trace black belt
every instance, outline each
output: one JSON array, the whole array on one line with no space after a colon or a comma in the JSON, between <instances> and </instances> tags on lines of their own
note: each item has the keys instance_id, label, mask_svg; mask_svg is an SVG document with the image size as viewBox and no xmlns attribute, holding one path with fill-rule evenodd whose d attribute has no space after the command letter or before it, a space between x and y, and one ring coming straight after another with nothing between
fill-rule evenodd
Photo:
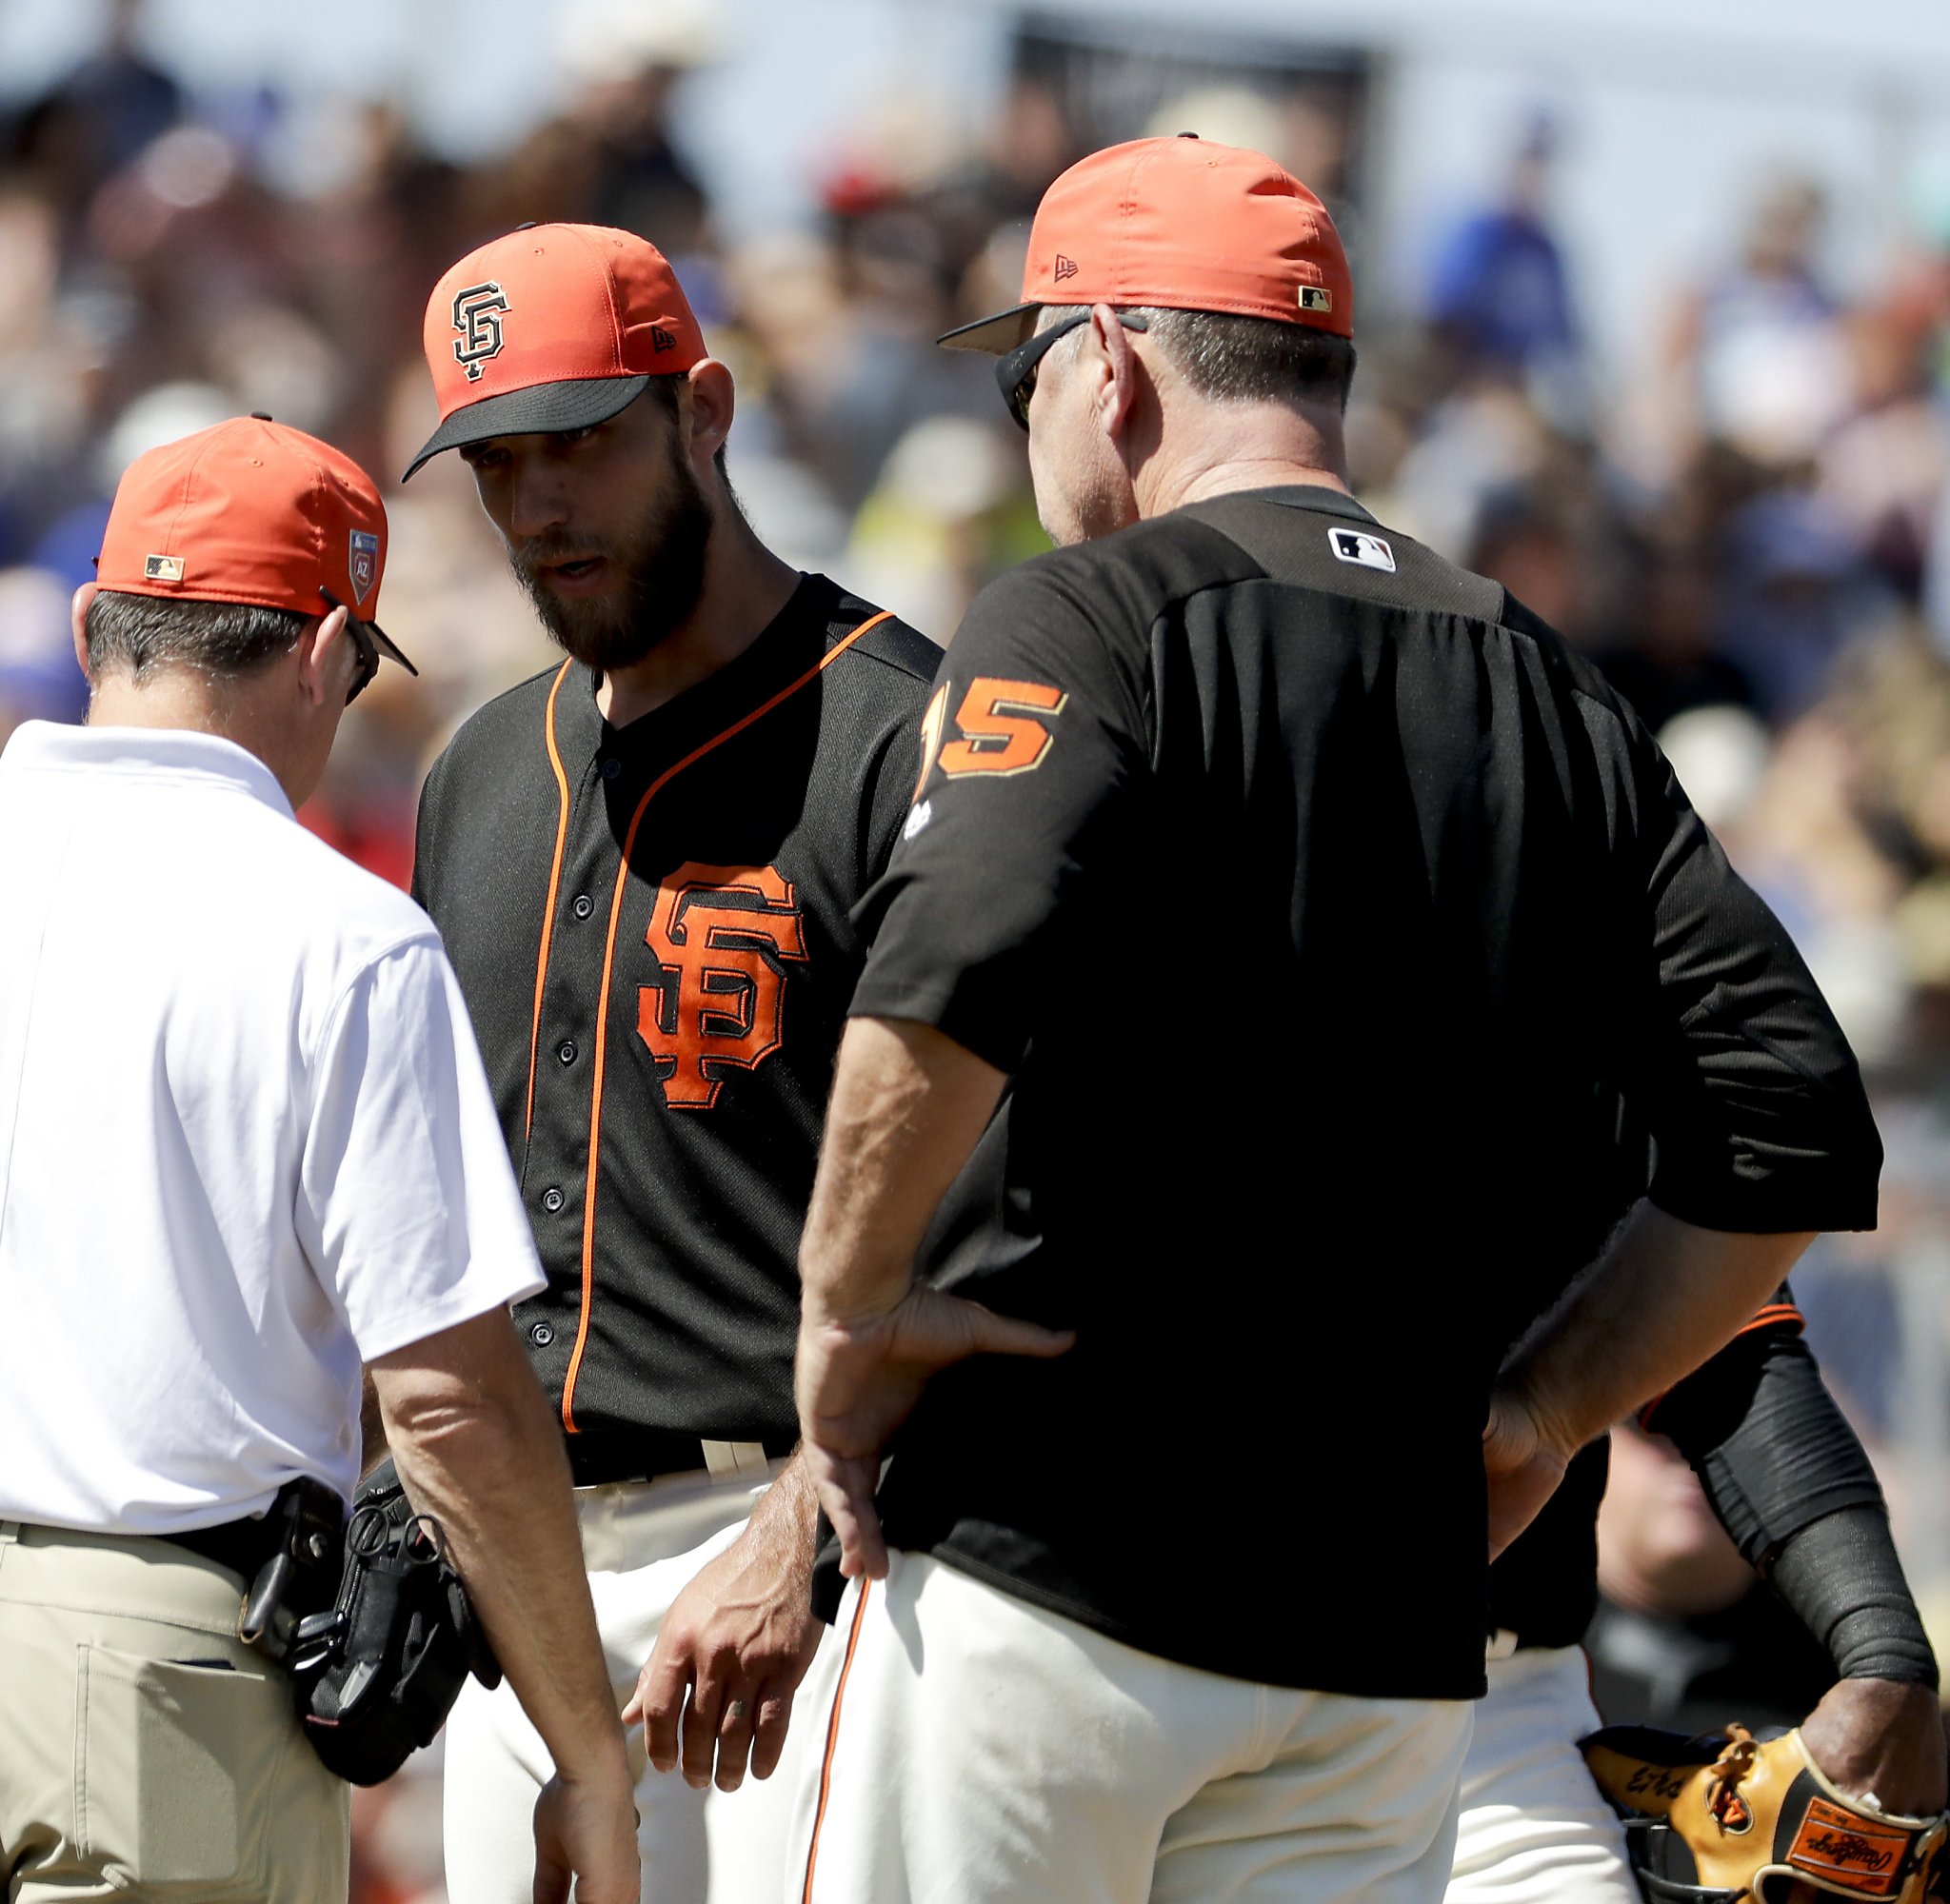
<instances>
[{"instance_id":1,"label":"black belt","mask_svg":"<svg viewBox=\"0 0 1950 1904\"><path fill-rule=\"evenodd\" d=\"M573 1482L579 1488L706 1471L707 1464L703 1437L652 1428L573 1433L565 1438ZM797 1444L796 1436L756 1438L771 1460L789 1455Z\"/></svg>"},{"instance_id":2,"label":"black belt","mask_svg":"<svg viewBox=\"0 0 1950 1904\"><path fill-rule=\"evenodd\" d=\"M248 1517L209 1528L152 1536L185 1549L237 1575L241 1582L248 1587L283 1542L284 1531L280 1518L274 1515Z\"/></svg>"}]
</instances>

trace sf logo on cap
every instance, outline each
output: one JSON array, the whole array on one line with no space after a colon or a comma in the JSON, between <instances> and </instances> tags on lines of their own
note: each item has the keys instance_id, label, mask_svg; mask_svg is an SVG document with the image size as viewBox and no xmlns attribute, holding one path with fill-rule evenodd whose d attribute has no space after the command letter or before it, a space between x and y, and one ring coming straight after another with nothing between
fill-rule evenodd
<instances>
[{"instance_id":1,"label":"sf logo on cap","mask_svg":"<svg viewBox=\"0 0 1950 1904\"><path fill-rule=\"evenodd\" d=\"M483 362L498 354L504 347L502 317L510 308L499 284L491 281L459 290L452 301L452 327L460 335L451 347L470 382L481 378Z\"/></svg>"}]
</instances>

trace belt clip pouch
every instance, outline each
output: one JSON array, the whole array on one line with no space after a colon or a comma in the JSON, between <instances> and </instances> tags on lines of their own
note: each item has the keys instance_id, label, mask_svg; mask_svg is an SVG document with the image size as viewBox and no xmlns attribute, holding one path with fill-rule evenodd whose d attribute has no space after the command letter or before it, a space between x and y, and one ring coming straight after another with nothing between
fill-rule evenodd
<instances>
[{"instance_id":1,"label":"belt clip pouch","mask_svg":"<svg viewBox=\"0 0 1950 1904\"><path fill-rule=\"evenodd\" d=\"M354 1784L379 1784L436 1735L470 1671L491 1689L501 1673L447 1553L438 1521L414 1512L388 1459L361 1486L348 1528L338 1596L331 1609L299 1623L292 1659L301 1723L317 1755L329 1770Z\"/></svg>"},{"instance_id":2,"label":"belt clip pouch","mask_svg":"<svg viewBox=\"0 0 1950 1904\"><path fill-rule=\"evenodd\" d=\"M276 1546L248 1586L237 1618L238 1637L278 1664L288 1663L298 1626L306 1616L330 1604L341 1573L345 1513L337 1491L308 1478L298 1478L281 1487L269 1514L276 1529Z\"/></svg>"}]
</instances>

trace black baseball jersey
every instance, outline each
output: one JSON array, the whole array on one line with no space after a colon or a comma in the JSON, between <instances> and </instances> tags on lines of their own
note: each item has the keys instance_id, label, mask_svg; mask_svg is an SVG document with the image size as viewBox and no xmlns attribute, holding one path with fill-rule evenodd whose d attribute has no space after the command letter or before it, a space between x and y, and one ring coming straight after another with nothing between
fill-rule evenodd
<instances>
[{"instance_id":1,"label":"black baseball jersey","mask_svg":"<svg viewBox=\"0 0 1950 1904\"><path fill-rule=\"evenodd\" d=\"M875 938L853 1011L930 1023L1012 1076L1011 1091L935 1219L923 1259L935 1278L999 1309L1078 1333L1061 1359L978 1359L939 1378L896 1442L881 1497L887 1536L1163 1657L1263 1681L1374 1696L1464 1697L1481 1692L1486 1615L1481 1433L1489 1380L1511 1340L1601 1240L1587 1186L1615 1154L1622 1098L1656 1137L1655 1200L1681 1219L1733 1231L1870 1225L1880 1150L1852 1057L1783 930L1728 866L1644 730L1598 675L1502 590L1385 529L1338 491L1294 486L1209 501L1028 563L978 598L946 658L927 714L926 772L901 844L860 914Z\"/></svg>"},{"instance_id":2,"label":"black baseball jersey","mask_svg":"<svg viewBox=\"0 0 1950 1904\"><path fill-rule=\"evenodd\" d=\"M916 783L918 719L940 650L911 628L813 575L747 649L716 674L619 730L599 714L592 673L568 662L496 699L466 723L431 771L421 802L414 893L439 924L467 998L550 1287L515 1312L540 1376L558 1403L584 1478L635 1471L643 1429L789 1448L795 1432L790 1376L798 1310L797 1254L843 1019L862 961L849 911L885 865Z\"/></svg>"}]
</instances>

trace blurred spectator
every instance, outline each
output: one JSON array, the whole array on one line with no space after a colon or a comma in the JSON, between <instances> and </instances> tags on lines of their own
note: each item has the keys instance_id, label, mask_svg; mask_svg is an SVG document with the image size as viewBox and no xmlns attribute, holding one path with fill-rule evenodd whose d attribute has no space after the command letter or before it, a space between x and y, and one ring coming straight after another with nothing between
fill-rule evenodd
<instances>
[{"instance_id":1,"label":"blurred spectator","mask_svg":"<svg viewBox=\"0 0 1950 1904\"><path fill-rule=\"evenodd\" d=\"M38 568L0 569L0 744L24 721L40 719L72 724L84 718L88 700L87 683L73 651L70 609L72 589L57 577Z\"/></svg>"},{"instance_id":2,"label":"blurred spectator","mask_svg":"<svg viewBox=\"0 0 1950 1904\"><path fill-rule=\"evenodd\" d=\"M1615 644L1602 650L1598 661L1610 680L1656 734L1697 710L1753 707L1757 697L1746 670L1719 645L1717 623L1719 574L1703 549L1686 539L1650 539L1639 546L1626 582L1626 611Z\"/></svg>"},{"instance_id":3,"label":"blurred spectator","mask_svg":"<svg viewBox=\"0 0 1950 1904\"><path fill-rule=\"evenodd\" d=\"M1848 354L1837 306L1819 275L1815 260L1825 207L1821 188L1803 177L1783 173L1763 187L1750 215L1739 259L1684 309L1673 344L1673 364L1681 378L1676 420L1683 437L1728 442L1767 466L1785 468L1812 455L1847 409L1851 391Z\"/></svg>"},{"instance_id":4,"label":"blurred spectator","mask_svg":"<svg viewBox=\"0 0 1950 1904\"><path fill-rule=\"evenodd\" d=\"M1559 140L1558 126L1547 113L1534 113L1496 203L1464 216L1436 246L1426 312L1437 341L1453 358L1459 374L1467 369L1495 368L1532 378L1547 403L1582 404L1579 378L1580 339L1564 252L1545 219L1551 169Z\"/></svg>"},{"instance_id":5,"label":"blurred spectator","mask_svg":"<svg viewBox=\"0 0 1950 1904\"><path fill-rule=\"evenodd\" d=\"M27 180L60 215L69 240L77 238L80 217L100 186L177 123L185 103L177 81L148 59L139 46L145 9L141 0L112 0L102 45L50 89L21 110L8 129L0 152L8 170Z\"/></svg>"},{"instance_id":6,"label":"blurred spectator","mask_svg":"<svg viewBox=\"0 0 1950 1904\"><path fill-rule=\"evenodd\" d=\"M1714 1516L1688 1464L1666 1439L1627 1423L1612 1431L1610 1478L1598 1518L1600 1606L1584 1642L1591 1662L1593 1698L1606 1723L1639 1722L1692 1734L1720 1730L1732 1718L1753 1727L1797 1725L1834 1683L1835 1671L1825 1653L1744 1561Z\"/></svg>"}]
</instances>

